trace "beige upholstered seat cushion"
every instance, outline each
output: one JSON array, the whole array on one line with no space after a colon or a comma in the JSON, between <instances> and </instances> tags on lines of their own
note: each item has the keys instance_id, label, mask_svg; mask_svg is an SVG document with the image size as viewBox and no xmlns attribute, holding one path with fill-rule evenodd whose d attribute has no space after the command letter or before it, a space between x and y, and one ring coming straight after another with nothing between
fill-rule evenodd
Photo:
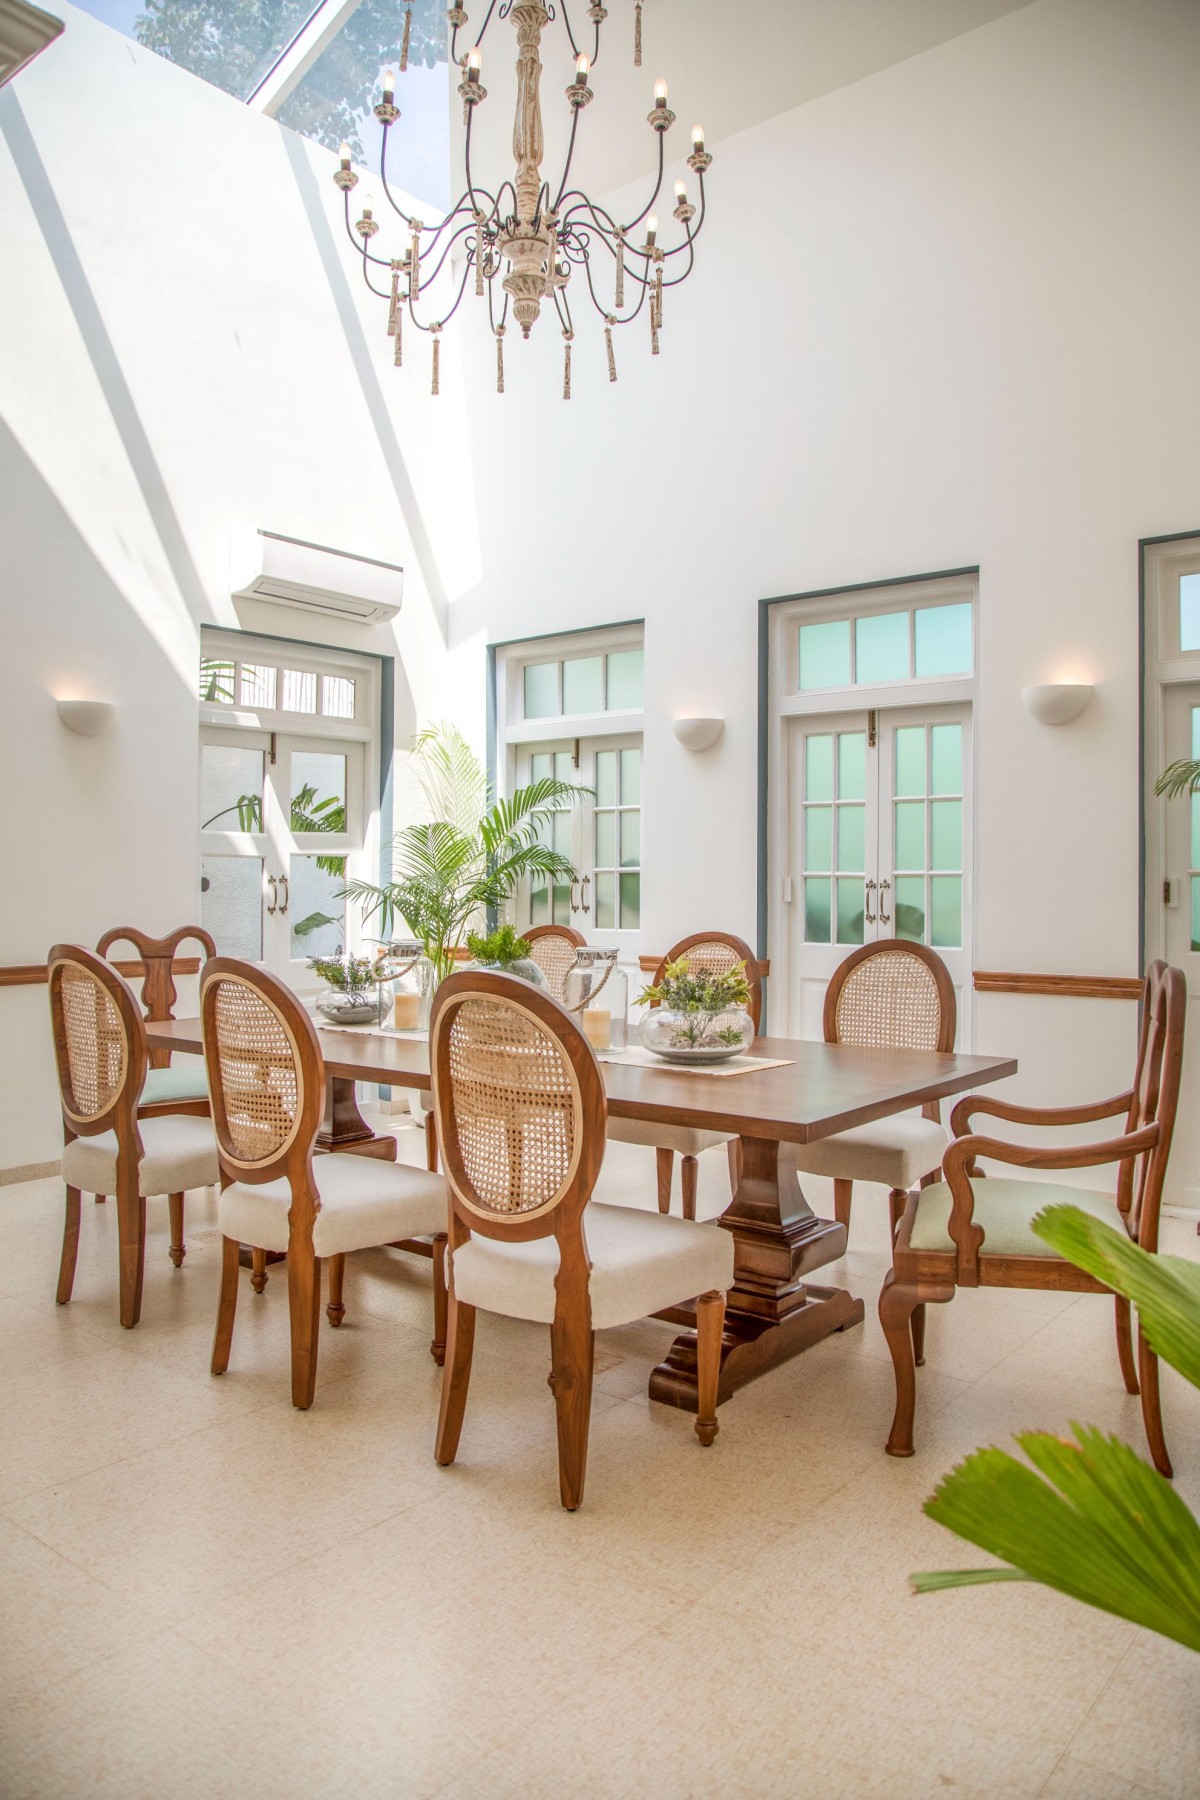
<instances>
[{"instance_id":1,"label":"beige upholstered seat cushion","mask_svg":"<svg viewBox=\"0 0 1200 1800\"><path fill-rule=\"evenodd\" d=\"M169 1101L208 1098L207 1072L203 1058L190 1055L179 1055L167 1068L149 1068L140 1099L140 1104L159 1103Z\"/></svg>"},{"instance_id":2,"label":"beige upholstered seat cushion","mask_svg":"<svg viewBox=\"0 0 1200 1800\"><path fill-rule=\"evenodd\" d=\"M1124 1220L1111 1195L1044 1181L988 1177L972 1182L975 1221L986 1233L980 1254L1053 1257L1057 1254L1030 1228L1036 1214L1052 1204L1070 1204L1123 1232ZM954 1251L955 1246L947 1228L952 1205L949 1186L941 1181L926 1188L920 1196L909 1245L915 1250Z\"/></svg>"},{"instance_id":3,"label":"beige upholstered seat cushion","mask_svg":"<svg viewBox=\"0 0 1200 1800\"><path fill-rule=\"evenodd\" d=\"M210 1119L183 1115L170 1115L138 1121L144 1152L139 1168L139 1192L148 1196L181 1192L214 1184L220 1177L214 1130ZM62 1177L66 1185L92 1193L112 1194L116 1190L118 1145L115 1131L74 1140L63 1149Z\"/></svg>"},{"instance_id":4,"label":"beige upholstered seat cushion","mask_svg":"<svg viewBox=\"0 0 1200 1800\"><path fill-rule=\"evenodd\" d=\"M607 1125L607 1136L610 1140L672 1150L682 1155L698 1156L704 1151L727 1143L732 1135L655 1122L609 1117Z\"/></svg>"},{"instance_id":5,"label":"beige upholstered seat cushion","mask_svg":"<svg viewBox=\"0 0 1200 1800\"><path fill-rule=\"evenodd\" d=\"M941 1124L920 1117L893 1116L803 1145L795 1146L796 1166L800 1171L839 1179L879 1183L893 1189L908 1190L924 1176L938 1169L949 1138Z\"/></svg>"},{"instance_id":6,"label":"beige upholstered seat cushion","mask_svg":"<svg viewBox=\"0 0 1200 1800\"><path fill-rule=\"evenodd\" d=\"M412 1167L345 1153L315 1157L313 1167L321 1205L314 1224L313 1241L316 1256L323 1257L448 1230L448 1194L443 1177ZM286 1252L289 1239L290 1186L285 1179L260 1185L233 1183L222 1191L218 1204L218 1224L223 1235L253 1247Z\"/></svg>"},{"instance_id":7,"label":"beige upholstered seat cushion","mask_svg":"<svg viewBox=\"0 0 1200 1800\"><path fill-rule=\"evenodd\" d=\"M719 1226L628 1208L591 1203L584 1214L584 1232L592 1265L590 1288L593 1328L602 1329L626 1323L707 1292L728 1290L733 1278L734 1243L730 1234ZM491 1312L544 1323L553 1322L559 1254L554 1236L523 1243L505 1243L476 1234L453 1253L455 1293L460 1300Z\"/></svg>"}]
</instances>

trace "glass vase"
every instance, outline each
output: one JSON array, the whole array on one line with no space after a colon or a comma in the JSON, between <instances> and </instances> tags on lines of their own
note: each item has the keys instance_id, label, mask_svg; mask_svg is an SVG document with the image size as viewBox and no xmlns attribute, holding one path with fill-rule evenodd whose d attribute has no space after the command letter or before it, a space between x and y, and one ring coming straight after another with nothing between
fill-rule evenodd
<instances>
[{"instance_id":1,"label":"glass vase","mask_svg":"<svg viewBox=\"0 0 1200 1800\"><path fill-rule=\"evenodd\" d=\"M575 1016L595 1051L624 1050L628 1042L628 979L618 964L618 951L581 947L565 977L563 1003L566 1010Z\"/></svg>"},{"instance_id":2,"label":"glass vase","mask_svg":"<svg viewBox=\"0 0 1200 1800\"><path fill-rule=\"evenodd\" d=\"M437 985L435 968L418 941L389 942L381 951L378 966L382 993L385 987L389 997L380 1013L396 1031L428 1032L434 993Z\"/></svg>"}]
</instances>

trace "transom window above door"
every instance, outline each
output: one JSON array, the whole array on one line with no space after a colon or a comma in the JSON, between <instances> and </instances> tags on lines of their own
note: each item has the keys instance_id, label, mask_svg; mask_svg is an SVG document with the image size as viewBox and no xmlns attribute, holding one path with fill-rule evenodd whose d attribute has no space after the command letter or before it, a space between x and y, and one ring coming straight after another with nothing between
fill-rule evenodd
<instances>
[{"instance_id":1,"label":"transom window above door","mask_svg":"<svg viewBox=\"0 0 1200 1800\"><path fill-rule=\"evenodd\" d=\"M806 692L972 675L974 667L974 607L970 600L952 600L940 604L802 622L797 629L797 691Z\"/></svg>"},{"instance_id":2,"label":"transom window above door","mask_svg":"<svg viewBox=\"0 0 1200 1800\"><path fill-rule=\"evenodd\" d=\"M331 666L318 648L298 647L292 652L257 646L245 654L235 649L213 649L205 642L200 661L198 696L203 706L229 713L277 714L293 725L300 718L364 724L369 721L370 687L352 667ZM215 719L221 715L215 712L206 715Z\"/></svg>"},{"instance_id":3,"label":"transom window above door","mask_svg":"<svg viewBox=\"0 0 1200 1800\"><path fill-rule=\"evenodd\" d=\"M642 709L643 701L643 652L640 646L546 661L526 662L522 670L522 716L530 720Z\"/></svg>"}]
</instances>

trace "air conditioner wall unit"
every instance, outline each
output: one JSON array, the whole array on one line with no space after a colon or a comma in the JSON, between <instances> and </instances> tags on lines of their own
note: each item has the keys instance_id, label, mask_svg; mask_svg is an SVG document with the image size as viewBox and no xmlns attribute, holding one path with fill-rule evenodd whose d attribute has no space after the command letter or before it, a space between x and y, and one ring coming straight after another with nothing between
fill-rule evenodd
<instances>
[{"instance_id":1,"label":"air conditioner wall unit","mask_svg":"<svg viewBox=\"0 0 1200 1800\"><path fill-rule=\"evenodd\" d=\"M399 614L403 596L403 571L401 567L259 529L235 536L231 554L230 589L234 598L249 598L365 625L387 622Z\"/></svg>"}]
</instances>

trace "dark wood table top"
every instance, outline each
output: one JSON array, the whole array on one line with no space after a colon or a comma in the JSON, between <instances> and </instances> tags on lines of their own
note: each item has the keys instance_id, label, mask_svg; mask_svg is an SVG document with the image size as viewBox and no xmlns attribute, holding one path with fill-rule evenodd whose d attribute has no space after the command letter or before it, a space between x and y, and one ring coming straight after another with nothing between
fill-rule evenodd
<instances>
[{"instance_id":1,"label":"dark wood table top","mask_svg":"<svg viewBox=\"0 0 1200 1800\"><path fill-rule=\"evenodd\" d=\"M724 1076L601 1062L610 1114L784 1142L803 1143L1007 1078L1018 1070L1015 1058L856 1048L810 1041L758 1038L748 1052L766 1058L787 1058L787 1066ZM424 1090L431 1086L426 1040L317 1027L328 1074L335 1077ZM202 1050L199 1019L147 1023L148 1042L155 1047L194 1053Z\"/></svg>"}]
</instances>

